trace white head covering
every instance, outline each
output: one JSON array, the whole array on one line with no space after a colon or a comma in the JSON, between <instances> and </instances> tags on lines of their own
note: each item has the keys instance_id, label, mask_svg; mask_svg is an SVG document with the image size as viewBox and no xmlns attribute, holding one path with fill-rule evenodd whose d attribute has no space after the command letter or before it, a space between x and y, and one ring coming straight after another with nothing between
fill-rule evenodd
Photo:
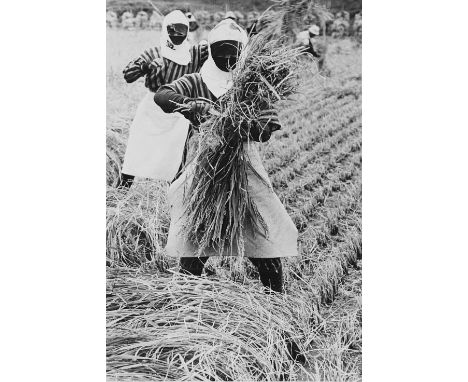
<instances>
[{"instance_id":1,"label":"white head covering","mask_svg":"<svg viewBox=\"0 0 468 382\"><path fill-rule=\"evenodd\" d=\"M234 20L235 22L238 18L235 14L234 12L230 11L229 11L227 12L226 13L224 17L225 19L230 18Z\"/></svg>"},{"instance_id":2,"label":"white head covering","mask_svg":"<svg viewBox=\"0 0 468 382\"><path fill-rule=\"evenodd\" d=\"M318 35L320 34L320 30L319 26L315 25L311 25L313 26L310 26L308 30L309 32L315 34L313 35Z\"/></svg>"},{"instance_id":3,"label":"white head covering","mask_svg":"<svg viewBox=\"0 0 468 382\"><path fill-rule=\"evenodd\" d=\"M232 86L232 71L226 72L218 68L212 58L211 53L211 49L209 49L209 57L202 67L200 73L203 81L214 96L218 98L229 90ZM215 42L229 40L237 41L243 44L244 48L248 41L247 33L237 24L231 19L225 19L216 25L210 32L208 36L208 41L209 45Z\"/></svg>"},{"instance_id":4,"label":"white head covering","mask_svg":"<svg viewBox=\"0 0 468 382\"><path fill-rule=\"evenodd\" d=\"M160 39L161 53L162 56L178 64L183 65L187 65L191 60L190 49L190 45L186 38L181 45L176 45L172 44L167 31L167 26L171 24L185 24L189 29L189 22L187 18L184 13L179 10L174 10L165 16L163 21L161 35Z\"/></svg>"},{"instance_id":5,"label":"white head covering","mask_svg":"<svg viewBox=\"0 0 468 382\"><path fill-rule=\"evenodd\" d=\"M194 16L191 12L188 12L185 14L187 18L189 21L190 22L196 22L196 18Z\"/></svg>"}]
</instances>

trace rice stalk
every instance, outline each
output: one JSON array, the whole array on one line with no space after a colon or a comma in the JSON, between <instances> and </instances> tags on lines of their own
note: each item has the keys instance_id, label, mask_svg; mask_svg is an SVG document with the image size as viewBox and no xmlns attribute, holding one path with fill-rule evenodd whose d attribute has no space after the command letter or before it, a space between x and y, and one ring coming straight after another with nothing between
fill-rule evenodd
<instances>
[{"instance_id":1,"label":"rice stalk","mask_svg":"<svg viewBox=\"0 0 468 382\"><path fill-rule=\"evenodd\" d=\"M123 266L133 267L145 264L152 264L162 271L170 266L170 260L162 254L167 238L167 234L169 227L169 216L166 195L167 185L163 182L153 182L140 182L134 185L128 190L121 190L111 187L107 188L106 239L107 264L111 266Z\"/></svg>"},{"instance_id":2,"label":"rice stalk","mask_svg":"<svg viewBox=\"0 0 468 382\"><path fill-rule=\"evenodd\" d=\"M150 376L155 380L261 380L271 381L293 375L302 368L290 359L286 350L286 339L293 339L304 353L305 331L310 336L309 318L318 314L311 306L304 306L302 295L267 295L255 285L247 286L225 280L221 281L180 275L149 274L141 271L132 271L128 269L108 269L107 294L107 371L110 378Z\"/></svg>"},{"instance_id":3,"label":"rice stalk","mask_svg":"<svg viewBox=\"0 0 468 382\"><path fill-rule=\"evenodd\" d=\"M124 152L125 142L123 136L119 133L112 129L108 128L106 132L106 181L107 185L114 185L120 175Z\"/></svg>"}]
</instances>

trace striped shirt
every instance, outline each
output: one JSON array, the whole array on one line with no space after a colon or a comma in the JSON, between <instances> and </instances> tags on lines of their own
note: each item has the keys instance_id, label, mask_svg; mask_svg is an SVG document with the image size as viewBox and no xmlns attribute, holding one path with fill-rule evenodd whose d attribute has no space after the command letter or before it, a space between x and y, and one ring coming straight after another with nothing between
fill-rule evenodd
<instances>
[{"instance_id":1,"label":"striped shirt","mask_svg":"<svg viewBox=\"0 0 468 382\"><path fill-rule=\"evenodd\" d=\"M208 46L204 44L199 44L190 48L191 61L186 65L181 65L161 56L159 49L156 47L146 50L139 57L128 64L123 71L124 77L127 82L131 83L145 75L145 85L151 92L155 92L162 86L170 83L186 74L194 73L199 71L202 65L208 57ZM142 64L148 64L156 58L162 58L163 64L161 68L157 69L149 69Z\"/></svg>"},{"instance_id":2,"label":"striped shirt","mask_svg":"<svg viewBox=\"0 0 468 382\"><path fill-rule=\"evenodd\" d=\"M194 98L192 99L203 97L215 102L217 99L209 90L207 86L203 81L199 72L185 75L171 83L167 85L163 86L161 90L169 89L177 93L185 98ZM199 125L203 117L195 116L190 116L183 113L191 122L189 132L185 143L181 165L177 174L176 178L180 175L187 161L188 157L192 157L196 154L193 152L189 154L190 147L196 147L196 139L194 136L194 128ZM168 106L173 110L174 106ZM193 139L195 142L190 143Z\"/></svg>"},{"instance_id":3,"label":"striped shirt","mask_svg":"<svg viewBox=\"0 0 468 382\"><path fill-rule=\"evenodd\" d=\"M161 88L164 89L168 89L185 98L189 98L193 99L200 98L205 98L213 102L217 102L217 98L212 94L203 80L200 73L194 73L185 75L171 83ZM193 115L182 112L181 113L196 127L207 118L207 116ZM165 110L166 106L161 108L166 112L172 112L172 110ZM179 103L185 103L182 99ZM176 107L171 105L170 109Z\"/></svg>"},{"instance_id":4,"label":"striped shirt","mask_svg":"<svg viewBox=\"0 0 468 382\"><path fill-rule=\"evenodd\" d=\"M205 98L213 102L217 102L217 98L212 94L203 80L200 73L191 73L183 76L170 84L163 86L155 95L155 102L166 112L173 112L178 104L184 103L189 99ZM279 123L269 123L262 126L258 123L254 122L248 128L250 139L260 142L263 142L269 139L272 133L280 128ZM181 112L186 118L190 120L192 124L185 144L182 163L178 173L179 176L187 160L188 151L191 145L190 141L193 134L193 128L200 124L207 116L193 115L189 112Z\"/></svg>"},{"instance_id":5,"label":"striped shirt","mask_svg":"<svg viewBox=\"0 0 468 382\"><path fill-rule=\"evenodd\" d=\"M165 86L169 88L175 92L183 96L190 98L199 98L201 97L209 99L211 101L215 102L217 99L210 91L204 81L203 81L200 73L191 73L193 74L188 74Z\"/></svg>"},{"instance_id":6,"label":"striped shirt","mask_svg":"<svg viewBox=\"0 0 468 382\"><path fill-rule=\"evenodd\" d=\"M215 103L218 98L213 95L202 78L201 73L193 73L191 74L185 75L170 84L163 86L160 91L163 93L168 90L177 93L178 98L175 103L186 103L187 99L205 98ZM263 125L259 124L258 121L250 121L248 127L244 125L244 129L248 129L251 139L255 141L263 142L270 139L271 133L279 129L280 125L277 121ZM196 126L200 124L204 119L209 117L209 115L202 116L198 115L191 115L191 113L180 112ZM176 106L174 103L168 103L159 101L160 105L165 112L172 112ZM162 93L156 93L155 98L159 98L158 95Z\"/></svg>"}]
</instances>

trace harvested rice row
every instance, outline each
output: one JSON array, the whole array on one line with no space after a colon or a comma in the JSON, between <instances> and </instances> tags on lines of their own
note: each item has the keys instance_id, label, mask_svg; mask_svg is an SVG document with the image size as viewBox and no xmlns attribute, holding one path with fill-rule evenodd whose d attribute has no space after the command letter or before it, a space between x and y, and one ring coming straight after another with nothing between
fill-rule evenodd
<instances>
[{"instance_id":1,"label":"harvested rice row","mask_svg":"<svg viewBox=\"0 0 468 382\"><path fill-rule=\"evenodd\" d=\"M275 160L268 161L268 170L270 175L273 176L287 165L288 166L297 167L299 165L304 168L307 164L311 163L318 157L323 161L327 158L323 155L330 154L330 150L340 144L346 137L355 135L360 130L360 122L351 122L351 118L344 127L340 126L336 130L332 130L332 134L325 136L312 136L311 138L303 140L297 146L293 146L285 156L282 155Z\"/></svg>"},{"instance_id":2,"label":"harvested rice row","mask_svg":"<svg viewBox=\"0 0 468 382\"><path fill-rule=\"evenodd\" d=\"M337 152L334 156L335 160L323 163L317 162L309 166L308 171L315 175L304 179L302 176L290 176L289 181L295 179L297 183L282 188L278 190L280 197L292 203L299 205L310 197L312 192L323 185L333 189L330 191L339 191L341 182L346 182L345 175L351 171L353 174L359 171L361 154L353 149L354 144L350 143L343 151ZM298 195L304 194L306 199L293 201Z\"/></svg>"},{"instance_id":3,"label":"harvested rice row","mask_svg":"<svg viewBox=\"0 0 468 382\"><path fill-rule=\"evenodd\" d=\"M120 174L122 161L124 150L124 140L121 134L113 129L107 129L106 138L106 179L107 185L113 184Z\"/></svg>"},{"instance_id":4,"label":"harvested rice row","mask_svg":"<svg viewBox=\"0 0 468 382\"><path fill-rule=\"evenodd\" d=\"M314 335L314 361L310 372L317 376L316 380L321 381L325 380L342 381L358 381L362 375L361 366L362 340L361 283L361 267L359 261L356 267L349 269L349 273L343 277L338 287L334 301L329 305L323 306L321 312L322 320L318 329L320 336Z\"/></svg>"},{"instance_id":5,"label":"harvested rice row","mask_svg":"<svg viewBox=\"0 0 468 382\"><path fill-rule=\"evenodd\" d=\"M328 184L322 186L309 196L304 198L305 202L297 209L293 209L291 213L293 219L300 233L304 232L307 227L319 224L320 220L320 216L327 216L331 215L333 210L328 202L336 197L340 202L338 206L340 213L337 215L345 217L347 212L354 207L360 202L360 185L357 186L352 183L352 178L355 171L354 167L351 164L350 170L345 172L346 175L352 171L349 186L346 186L340 183L340 192L334 192L338 187ZM354 195L348 196L344 194L346 187L351 187L352 192L359 193L358 195ZM330 230L331 234L335 235L332 228ZM296 198L300 198L299 194Z\"/></svg>"},{"instance_id":6,"label":"harvested rice row","mask_svg":"<svg viewBox=\"0 0 468 382\"><path fill-rule=\"evenodd\" d=\"M324 187L320 188L319 192L327 192L327 194L321 196L317 194L315 198L319 203L311 206L314 218L311 222L312 214L304 217L304 211L300 211L297 216L304 221L304 229L309 224L313 230L301 234L299 245L301 256L307 256L308 247L304 248L300 241L305 237L308 237L315 242L319 243L319 247L325 250L330 245L332 246L334 242L342 240L341 236L346 238L349 216L346 216L360 206L360 187L358 186L346 191L346 188L342 188L340 193L332 193L332 187ZM215 258L208 261L206 270L208 274L216 274L223 277L243 283L249 282L251 278L259 279L257 273L254 267L246 260L234 258L229 258L219 259ZM336 203L331 202L334 198L338 198ZM353 216L351 222L357 219ZM352 226L353 232L357 231ZM337 207L332 206L336 204Z\"/></svg>"},{"instance_id":7,"label":"harvested rice row","mask_svg":"<svg viewBox=\"0 0 468 382\"><path fill-rule=\"evenodd\" d=\"M277 139L273 139L271 144L262 149L266 159L273 159L268 164L268 168L273 174L277 168L281 165L285 165L285 159L289 157L292 159L300 156L302 151L309 151L317 144L323 141L324 136L332 136L344 129L357 120L360 120L360 110L353 105L348 112L347 110L339 109L340 113L339 120L335 116L319 123L309 123L301 128L301 134L296 134L295 123L285 123L283 134L278 136ZM282 152L281 158L275 159L276 152Z\"/></svg>"},{"instance_id":8,"label":"harvested rice row","mask_svg":"<svg viewBox=\"0 0 468 382\"><path fill-rule=\"evenodd\" d=\"M166 184L156 182L148 182L134 185L127 193L114 188L107 189L107 211L106 218L107 222L106 233L107 242L106 251L107 263L111 266L119 265L134 266L139 266L144 263L149 262L159 266L159 269L166 269L171 260L162 256L162 251L166 241L169 224L169 215L166 197Z\"/></svg>"},{"instance_id":9,"label":"harvested rice row","mask_svg":"<svg viewBox=\"0 0 468 382\"><path fill-rule=\"evenodd\" d=\"M351 125L349 129L343 130L332 137L320 143L316 144L313 151L302 155L300 160L294 162L288 167L290 168L280 171L276 171L272 178L274 187L276 182L286 183L284 187L287 187L290 181L294 178L296 173L300 175L306 172L312 175L316 175L317 173L314 167L318 167L324 164L330 168L333 166L338 157L346 150L351 151L350 147L360 143L360 137L354 133L358 131L356 125ZM345 141L347 141L346 145L339 149L332 151L332 149L337 148Z\"/></svg>"},{"instance_id":10,"label":"harvested rice row","mask_svg":"<svg viewBox=\"0 0 468 382\"><path fill-rule=\"evenodd\" d=\"M164 205L165 201L159 189L153 190L154 196L150 192L142 198L140 188L136 187L127 195L127 199L121 200L119 205L114 209L110 208L108 212L108 258L112 264L124 264L132 266L138 266L148 261L152 262L157 265L159 269L164 270L170 266L174 266L174 262L168 264L168 259L162 256L162 247L165 241L165 235L167 234L168 216L163 214L166 207ZM136 208L136 200L144 200L146 202ZM113 197L118 198L122 196L117 193L117 195L110 195L109 200ZM319 202L324 199L317 196L316 200ZM157 202L159 197L160 207ZM133 214L136 210L138 214ZM155 208L146 208L150 206Z\"/></svg>"},{"instance_id":11,"label":"harvested rice row","mask_svg":"<svg viewBox=\"0 0 468 382\"><path fill-rule=\"evenodd\" d=\"M343 276L347 274L349 266L357 263L360 246L360 232L356 229L350 229L343 236L339 242L335 239L331 242L332 246L324 250L317 247L308 253L303 253L300 262L292 264L288 274L291 279L290 284L293 288L299 285L303 288L309 288L313 294L319 298L320 304L329 303L333 301L338 286ZM356 244L359 243L359 248Z\"/></svg>"},{"instance_id":12,"label":"harvested rice row","mask_svg":"<svg viewBox=\"0 0 468 382\"><path fill-rule=\"evenodd\" d=\"M281 156L271 160L269 160L268 169L270 175L273 176L282 171L286 171L286 167L292 167L287 169L292 172L298 168L304 169L309 164L313 162L317 159L324 161L332 148L339 146L347 137L353 137L360 134L360 121L353 121L354 117L351 117L346 125L335 130L330 135L324 136L315 136L303 140L296 146L292 146L289 154L285 157Z\"/></svg>"},{"instance_id":13,"label":"harvested rice row","mask_svg":"<svg viewBox=\"0 0 468 382\"><path fill-rule=\"evenodd\" d=\"M168 221L168 216L163 214L166 207L163 205L166 201L161 196L160 190L156 189L152 199L146 195L142 198L141 194L135 191L140 189L136 186L127 196L127 200L120 200L119 207L108 211L108 241L108 256L112 264L116 264L123 263L128 265L137 266L149 260L154 262L162 270L174 265L167 263L167 259L162 257L161 253L167 231ZM145 200L146 207L151 206L156 208L146 208L140 204L136 209L135 200ZM110 200L113 197L117 198L121 196L117 192L117 195L111 195ZM160 207L158 204L153 202L159 198ZM118 240L118 244L114 244L112 240ZM155 229L159 223L159 230ZM156 236L153 242L149 241ZM138 215L133 214L138 210ZM322 199L317 198L318 202Z\"/></svg>"},{"instance_id":14,"label":"harvested rice row","mask_svg":"<svg viewBox=\"0 0 468 382\"><path fill-rule=\"evenodd\" d=\"M337 96L332 97L336 99L335 103L329 103L320 108L311 107L310 100L303 105L303 112L297 116L289 114L289 122L293 124L300 122L304 119L307 121L305 126L320 126L336 120L341 116L354 109L359 109L360 101L353 96L351 94L340 99L338 94ZM300 116L301 120L296 120Z\"/></svg>"},{"instance_id":15,"label":"harvested rice row","mask_svg":"<svg viewBox=\"0 0 468 382\"><path fill-rule=\"evenodd\" d=\"M300 296L280 295L267 295L255 285L246 286L224 280L220 281L210 279L167 275L117 269L109 269L107 287L107 343L108 373L109 377L148 375L157 380L250 380L254 379L277 380L285 373L292 377L302 368L290 360L286 351L287 338L295 338L298 344L303 344L305 331L309 332L310 325L318 319L318 313L313 305L305 306Z\"/></svg>"},{"instance_id":16,"label":"harvested rice row","mask_svg":"<svg viewBox=\"0 0 468 382\"><path fill-rule=\"evenodd\" d=\"M346 197L344 201L339 201L337 208L332 208L330 202L319 211L329 211L329 213L314 221L314 225L301 235L299 244L301 256L298 260L289 261L285 271L287 281L291 279L291 283L287 282L292 288L301 286L309 292L309 301L319 300L323 302L332 300L341 277L347 272L347 267L354 264L361 255L360 228L360 213L351 213L360 206L360 187L354 187L350 196ZM225 278L244 283L252 282L251 278L258 277L255 270L248 261L244 260L233 259L225 262L220 271L220 260L211 260L217 274ZM295 274L300 274L305 277L306 283L302 283L300 278L296 279ZM341 226L333 236L331 233L331 229ZM238 268L226 266L235 263ZM316 280L316 275L322 276Z\"/></svg>"},{"instance_id":17,"label":"harvested rice row","mask_svg":"<svg viewBox=\"0 0 468 382\"><path fill-rule=\"evenodd\" d=\"M289 168L278 172L272 177L272 182L277 192L282 192L288 189L293 192L294 188L290 181L297 179L299 183L308 182L308 178L317 180L316 177L324 178L337 165L346 159L347 153L356 150L352 146L360 145L358 139L354 136L349 137L349 141L345 146L337 147L343 140L348 139L347 133L337 137L335 142L330 142L319 144L313 155L303 155L301 159L292 163ZM300 185L295 186L300 188Z\"/></svg>"},{"instance_id":18,"label":"harvested rice row","mask_svg":"<svg viewBox=\"0 0 468 382\"><path fill-rule=\"evenodd\" d=\"M333 167L337 170L333 173L325 171L321 172L315 177L306 183L301 182L298 186L288 189L280 191L279 194L280 199L284 201L286 207L289 213L296 214L303 211L312 211L316 206L321 207L325 200L333 195L339 195L345 183L354 179L356 175L360 177L360 172L355 163L354 163L360 155L359 153L349 153L350 161L343 165L340 164ZM306 220L310 220L313 216L309 213L306 213Z\"/></svg>"},{"instance_id":19,"label":"harvested rice row","mask_svg":"<svg viewBox=\"0 0 468 382\"><path fill-rule=\"evenodd\" d=\"M322 206L322 208L314 209L314 217L313 224L308 227L300 236L300 246L302 255L300 261L306 264L316 264L307 273L312 272L316 274L315 266L320 262L324 261L321 257L323 252L327 255L328 248L332 248L346 241L349 249L344 252L351 254L346 261L353 263L358 258L362 256L361 252L360 233L360 211L361 193L360 186L354 186L348 191L343 191L335 196L330 197ZM349 192L348 197L344 192Z\"/></svg>"}]
</instances>

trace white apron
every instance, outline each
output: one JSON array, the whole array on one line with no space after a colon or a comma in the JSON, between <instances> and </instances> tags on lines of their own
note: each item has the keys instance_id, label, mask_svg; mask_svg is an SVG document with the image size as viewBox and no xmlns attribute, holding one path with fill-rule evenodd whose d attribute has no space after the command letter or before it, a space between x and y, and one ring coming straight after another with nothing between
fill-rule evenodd
<instances>
[{"instance_id":1,"label":"white apron","mask_svg":"<svg viewBox=\"0 0 468 382\"><path fill-rule=\"evenodd\" d=\"M253 167L269 185L265 185L249 168L247 173L248 179L248 192L254 201L268 228L269 234L268 238L259 234L253 236L251 228L247 228L244 232L245 244L244 256L255 258L289 257L298 256L297 246L298 232L292 220L274 191L260 157L257 148L257 143L250 142L250 144L244 143L246 149ZM183 229L186 219L185 210L186 206L184 196L186 190L191 184L197 160L193 160L185 169L178 179L172 183L168 191L168 199L170 206L171 219L166 248L167 255L171 257L197 257L197 246L185 240ZM218 252L212 248L208 248L202 256L219 256Z\"/></svg>"},{"instance_id":2,"label":"white apron","mask_svg":"<svg viewBox=\"0 0 468 382\"><path fill-rule=\"evenodd\" d=\"M160 107L153 101L154 94L149 92L143 99L139 105L134 119L131 126L124 161L122 172L129 175L170 181L174 178L181 163L185 144L189 127L189 121L183 117L180 113L164 113Z\"/></svg>"}]
</instances>

